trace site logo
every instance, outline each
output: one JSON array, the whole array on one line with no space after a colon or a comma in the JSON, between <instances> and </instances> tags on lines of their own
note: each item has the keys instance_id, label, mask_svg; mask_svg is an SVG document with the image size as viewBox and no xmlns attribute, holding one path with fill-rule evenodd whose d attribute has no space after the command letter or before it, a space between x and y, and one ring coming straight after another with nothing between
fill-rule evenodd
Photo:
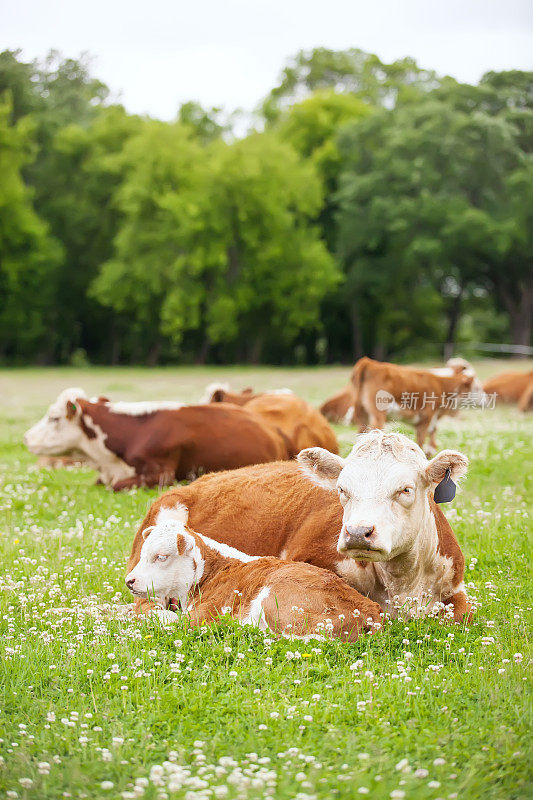
<instances>
[{"instance_id":1,"label":"site logo","mask_svg":"<svg viewBox=\"0 0 533 800\"><path fill-rule=\"evenodd\" d=\"M381 389L377 391L375 398L376 408L380 411L386 411L395 403L394 396L385 390Z\"/></svg>"}]
</instances>

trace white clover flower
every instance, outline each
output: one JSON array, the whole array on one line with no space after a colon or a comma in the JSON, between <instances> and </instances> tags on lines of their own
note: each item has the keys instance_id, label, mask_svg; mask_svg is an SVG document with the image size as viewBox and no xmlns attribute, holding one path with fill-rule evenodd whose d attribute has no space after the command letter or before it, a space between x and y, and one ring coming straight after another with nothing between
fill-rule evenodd
<instances>
[{"instance_id":1,"label":"white clover flower","mask_svg":"<svg viewBox=\"0 0 533 800\"><path fill-rule=\"evenodd\" d=\"M420 768L414 771L414 777L421 779L427 778L429 774L429 770L422 768Z\"/></svg>"},{"instance_id":2,"label":"white clover flower","mask_svg":"<svg viewBox=\"0 0 533 800\"><path fill-rule=\"evenodd\" d=\"M433 764L435 766L441 766L445 764L446 762L444 758L439 758L441 757L434 759Z\"/></svg>"},{"instance_id":3,"label":"white clover flower","mask_svg":"<svg viewBox=\"0 0 533 800\"><path fill-rule=\"evenodd\" d=\"M406 772L410 770L409 762L407 758L402 758L395 766L396 771Z\"/></svg>"},{"instance_id":4,"label":"white clover flower","mask_svg":"<svg viewBox=\"0 0 533 800\"><path fill-rule=\"evenodd\" d=\"M100 788L106 791L111 790L114 786L113 782L107 780L102 782L101 781Z\"/></svg>"}]
</instances>

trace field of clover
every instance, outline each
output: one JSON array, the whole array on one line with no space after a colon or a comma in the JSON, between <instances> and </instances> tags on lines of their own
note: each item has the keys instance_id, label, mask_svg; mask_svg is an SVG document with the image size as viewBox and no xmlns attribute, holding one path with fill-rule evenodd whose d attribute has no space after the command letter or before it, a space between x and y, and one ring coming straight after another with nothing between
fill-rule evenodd
<instances>
[{"instance_id":1,"label":"field of clover","mask_svg":"<svg viewBox=\"0 0 533 800\"><path fill-rule=\"evenodd\" d=\"M197 399L208 382L228 377L236 388L249 384L258 389L287 386L316 404L346 383L346 368L226 370L219 368L15 370L0 372L0 658L0 796L10 798L131 798L191 800L271 798L418 798L422 799L525 798L531 790L531 490L533 422L511 408L462 412L459 419L446 419L438 433L439 446L460 449L471 459L470 471L453 503L443 507L466 554L468 591L477 609L469 628L428 620L390 622L379 634L355 642L278 640L257 630L228 623L191 630L184 624L162 627L157 621L133 618L123 577L133 533L157 491L139 490L117 495L95 484L95 473L87 469L40 470L21 442L23 433L63 388L73 385L118 399ZM356 431L337 427L343 455L348 452ZM502 365L479 364L482 378Z\"/></svg>"}]
</instances>

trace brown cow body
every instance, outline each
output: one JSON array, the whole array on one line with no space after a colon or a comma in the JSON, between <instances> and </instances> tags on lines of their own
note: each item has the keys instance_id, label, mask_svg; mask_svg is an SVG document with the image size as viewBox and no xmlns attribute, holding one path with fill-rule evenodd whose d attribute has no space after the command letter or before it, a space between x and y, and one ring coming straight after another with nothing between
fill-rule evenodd
<instances>
[{"instance_id":1,"label":"brown cow body","mask_svg":"<svg viewBox=\"0 0 533 800\"><path fill-rule=\"evenodd\" d=\"M217 541L225 543L251 556L273 556L291 561L303 561L336 573L356 589L378 603L384 609L395 615L395 598L414 597L422 584L431 588L431 597L451 606L456 620L461 620L467 607L463 584L464 558L451 528L440 508L430 499L432 543L422 555L415 548L389 561L357 561L338 551L337 547L343 523L343 511L336 492L321 488L306 478L297 462L262 465L205 476L187 486L173 488L154 502L140 526L134 540L127 570L132 570L139 560L145 529L155 524L171 509L183 506L189 510L188 522L192 528Z\"/></svg>"},{"instance_id":2,"label":"brown cow body","mask_svg":"<svg viewBox=\"0 0 533 800\"><path fill-rule=\"evenodd\" d=\"M274 557L254 558L218 543L195 531L186 523L187 511L180 506L154 527L144 541L140 560L126 578L126 584L135 595L152 598L163 607L155 612L165 623L177 620L179 616L166 609L173 606L181 607L194 624L210 623L227 613L243 624L251 624L278 634L302 636L321 634L337 636L349 641L355 640L361 631L381 626L380 607L328 571L304 563L284 561Z\"/></svg>"},{"instance_id":3,"label":"brown cow body","mask_svg":"<svg viewBox=\"0 0 533 800\"><path fill-rule=\"evenodd\" d=\"M299 451L308 447L320 446L334 453L338 453L338 445L335 434L324 416L308 403L288 390L284 390L254 394L251 389L247 389L240 393L232 393L224 388L216 388L213 384L209 395L211 403L224 402L236 403L245 406L246 410L259 416L282 431L289 441L292 451L290 456L295 456Z\"/></svg>"},{"instance_id":4,"label":"brown cow body","mask_svg":"<svg viewBox=\"0 0 533 800\"><path fill-rule=\"evenodd\" d=\"M324 402L320 408L320 411L325 418L334 423L352 424L354 411L354 395L353 386L350 384L333 396Z\"/></svg>"},{"instance_id":5,"label":"brown cow body","mask_svg":"<svg viewBox=\"0 0 533 800\"><path fill-rule=\"evenodd\" d=\"M448 411L450 399L470 390L474 379L471 375L466 375L462 372L448 376L437 375L427 370L418 369L377 361L364 357L357 362L353 370L352 379L355 395L355 418L361 430L372 429L383 429L388 415L394 415L415 426L417 444L422 447L429 433L429 452L436 452L435 432L438 420ZM409 399L407 404L402 402L407 395Z\"/></svg>"},{"instance_id":6,"label":"brown cow body","mask_svg":"<svg viewBox=\"0 0 533 800\"><path fill-rule=\"evenodd\" d=\"M510 371L499 374L489 379L484 383L483 388L487 395L496 394L498 401L506 403L516 403L521 411L526 411L533 407L533 371L525 372Z\"/></svg>"},{"instance_id":7,"label":"brown cow body","mask_svg":"<svg viewBox=\"0 0 533 800\"><path fill-rule=\"evenodd\" d=\"M242 409L228 404L223 407L189 406L174 410L160 410L144 416L116 414L109 404L93 404L86 400L79 400L83 421L89 431L102 431L105 438L105 447L119 459L134 470L134 475L113 483L113 488L122 489L134 486L167 485L175 481L194 477L200 473L236 468L245 464L266 462L288 457L286 445L278 431L260 419L255 418Z\"/></svg>"}]
</instances>

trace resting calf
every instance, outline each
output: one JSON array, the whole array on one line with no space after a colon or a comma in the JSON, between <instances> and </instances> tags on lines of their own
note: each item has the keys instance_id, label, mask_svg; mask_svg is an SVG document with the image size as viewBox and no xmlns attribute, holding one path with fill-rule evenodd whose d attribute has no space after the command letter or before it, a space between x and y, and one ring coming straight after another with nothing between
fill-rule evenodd
<instances>
[{"instance_id":1,"label":"resting calf","mask_svg":"<svg viewBox=\"0 0 533 800\"><path fill-rule=\"evenodd\" d=\"M184 507L169 511L153 528L147 529L138 564L126 577L126 585L137 597L155 597L162 608L156 612L165 623L178 619L177 614L168 609L169 605L178 606L187 613L193 624L210 623L226 612L243 624L251 624L275 633L302 636L312 634L333 635L349 641L355 640L363 630L367 631L380 626L380 609L377 604L364 597L332 573L307 564L249 556L194 531L186 523L188 512Z\"/></svg>"}]
</instances>

